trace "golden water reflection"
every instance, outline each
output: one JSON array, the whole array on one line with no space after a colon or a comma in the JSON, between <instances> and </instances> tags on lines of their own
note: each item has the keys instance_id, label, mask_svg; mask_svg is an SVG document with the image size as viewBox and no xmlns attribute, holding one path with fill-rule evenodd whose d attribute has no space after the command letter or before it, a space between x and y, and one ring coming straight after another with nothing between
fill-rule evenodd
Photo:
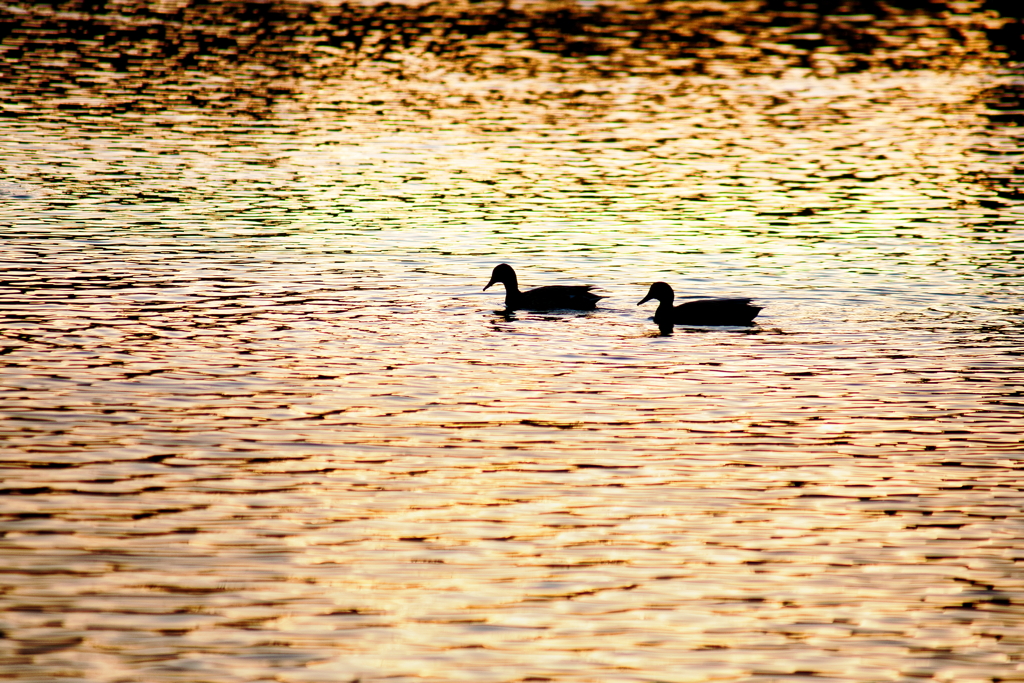
<instances>
[{"instance_id":1,"label":"golden water reflection","mask_svg":"<svg viewBox=\"0 0 1024 683\"><path fill-rule=\"evenodd\" d=\"M2 78L0 344L4 495L0 497L0 663L5 677L27 681L716 681L1009 681L1023 679L1020 379L1020 77L985 44L985 13L900 10L870 22L852 5L825 17L754 4L694 3L675 8L508 9L522 36L465 27L502 9L436 8L167 3L146 7L3 5L4 50L19 67ZM753 296L765 308L753 329L678 328L663 337L636 302L656 279L687 295ZM524 285L596 283L609 298L591 314L501 313L501 294L479 292L496 261L513 262ZM787 33L792 50L763 45L768 31Z\"/></svg>"}]
</instances>

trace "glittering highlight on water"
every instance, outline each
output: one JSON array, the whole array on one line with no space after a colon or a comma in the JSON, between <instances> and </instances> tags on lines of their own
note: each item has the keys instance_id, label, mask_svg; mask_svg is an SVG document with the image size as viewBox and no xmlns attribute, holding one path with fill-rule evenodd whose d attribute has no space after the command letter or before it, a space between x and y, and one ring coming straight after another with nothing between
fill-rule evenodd
<instances>
[{"instance_id":1,"label":"glittering highlight on water","mask_svg":"<svg viewBox=\"0 0 1024 683\"><path fill-rule=\"evenodd\" d=\"M821 13L770 2L643 5L334 5L273 3L3 4L0 91L0 259L0 467L0 661L4 677L20 681L162 682L513 681L1024 681L1021 395L1022 293L1021 75L988 38L1006 22L972 6L945 12L849 3ZM752 327L659 329L636 303L654 280L669 282L678 296L745 296L764 307ZM480 291L497 262L513 263L524 285L595 283L608 298L588 312L503 312L503 291Z\"/></svg>"}]
</instances>

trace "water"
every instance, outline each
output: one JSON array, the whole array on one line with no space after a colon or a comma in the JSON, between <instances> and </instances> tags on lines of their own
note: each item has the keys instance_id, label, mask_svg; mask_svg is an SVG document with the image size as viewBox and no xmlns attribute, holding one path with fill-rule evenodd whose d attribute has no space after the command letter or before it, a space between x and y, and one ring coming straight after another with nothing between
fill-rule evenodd
<instances>
[{"instance_id":1,"label":"water","mask_svg":"<svg viewBox=\"0 0 1024 683\"><path fill-rule=\"evenodd\" d=\"M883 21L851 11L833 16L743 5L684 5L657 16L610 9L356 7L170 3L165 5L4 5L6 76L0 78L0 166L3 464L0 660L4 676L19 681L201 682L470 681L1007 681L1024 679L1021 370L1021 75L986 42L982 15L895 11ZM653 280L670 281L679 296L752 296L764 309L752 328L678 328L663 336L639 302ZM502 313L502 291L480 292L496 262L513 263L522 284L595 283L608 298L593 313Z\"/></svg>"}]
</instances>

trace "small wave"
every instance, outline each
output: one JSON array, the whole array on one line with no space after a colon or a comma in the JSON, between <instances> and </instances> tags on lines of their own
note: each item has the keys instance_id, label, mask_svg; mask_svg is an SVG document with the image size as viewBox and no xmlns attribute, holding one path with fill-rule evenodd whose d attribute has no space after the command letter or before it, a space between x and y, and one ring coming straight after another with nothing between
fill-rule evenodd
<instances>
[{"instance_id":1,"label":"small wave","mask_svg":"<svg viewBox=\"0 0 1024 683\"><path fill-rule=\"evenodd\" d=\"M32 199L42 196L44 192L36 188L26 187L26 186L11 182L0 181L0 198L9 199Z\"/></svg>"}]
</instances>

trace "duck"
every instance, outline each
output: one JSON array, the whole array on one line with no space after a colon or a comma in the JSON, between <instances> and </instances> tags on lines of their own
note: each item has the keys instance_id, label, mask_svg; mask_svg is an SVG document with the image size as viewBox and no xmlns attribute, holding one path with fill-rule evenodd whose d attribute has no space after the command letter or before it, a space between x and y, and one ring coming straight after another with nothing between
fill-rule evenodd
<instances>
[{"instance_id":1,"label":"duck","mask_svg":"<svg viewBox=\"0 0 1024 683\"><path fill-rule=\"evenodd\" d=\"M656 299L660 302L654 316L654 321L662 326L676 324L698 326L738 326L749 325L763 308L751 304L751 298L716 298L698 299L673 306L674 292L671 286L664 282L656 282L651 285L647 294L637 305L641 305L652 299Z\"/></svg>"},{"instance_id":2,"label":"duck","mask_svg":"<svg viewBox=\"0 0 1024 683\"><path fill-rule=\"evenodd\" d=\"M576 310L595 310L598 300L605 298L589 291L595 287L591 285L553 285L540 287L523 292L519 290L517 276L513 268L509 264L502 263L494 267L490 280L483 290L485 291L495 283L502 283L506 289L505 303L508 310L522 309L537 310L571 309Z\"/></svg>"}]
</instances>

